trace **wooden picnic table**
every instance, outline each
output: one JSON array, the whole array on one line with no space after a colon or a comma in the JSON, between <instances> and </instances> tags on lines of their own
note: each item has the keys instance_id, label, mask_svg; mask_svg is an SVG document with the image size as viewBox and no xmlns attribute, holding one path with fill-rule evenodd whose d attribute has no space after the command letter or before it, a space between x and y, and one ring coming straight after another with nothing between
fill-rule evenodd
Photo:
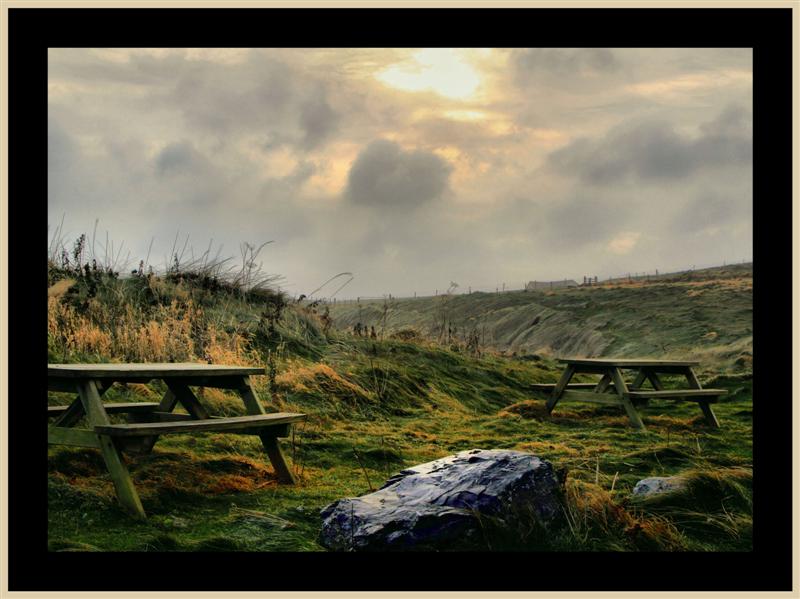
<instances>
[{"instance_id":1,"label":"wooden picnic table","mask_svg":"<svg viewBox=\"0 0 800 599\"><path fill-rule=\"evenodd\" d=\"M699 365L699 361L691 361L638 359L597 359L566 358L558 360L566 366L557 384L547 384L533 385L534 389L552 391L546 405L549 414L560 401L577 401L620 406L625 410L633 426L639 429L646 428L636 407L654 399L693 401L698 404L708 424L716 428L720 426L710 404L716 402L718 397L728 392L720 389L704 389L691 367ZM658 374L682 375L687 380L688 388L666 390ZM601 377L597 383L569 383L575 374L595 374ZM623 377L622 370L634 370L634 381L629 385ZM653 387L649 390L641 387L647 381Z\"/></svg>"},{"instance_id":2,"label":"wooden picnic table","mask_svg":"<svg viewBox=\"0 0 800 599\"><path fill-rule=\"evenodd\" d=\"M149 453L160 434L216 431L259 436L279 480L291 484L295 480L276 439L289 436L292 424L306 418L305 414L291 413L266 413L250 382L250 376L266 374L263 368L185 363L142 363L138 364L48 364L48 390L78 394L69 406L48 406L48 416L55 419L48 428L48 443L96 448L101 451L121 505L135 517L145 518L145 512L120 452ZM168 387L160 402L102 403L101 396L115 383L148 383L154 380L162 380ZM243 401L248 416L220 417L210 415L190 387L207 387L235 390ZM112 424L108 414L127 414L128 423ZM74 428L85 415L89 428ZM174 413L178 404L182 405L189 414Z\"/></svg>"}]
</instances>

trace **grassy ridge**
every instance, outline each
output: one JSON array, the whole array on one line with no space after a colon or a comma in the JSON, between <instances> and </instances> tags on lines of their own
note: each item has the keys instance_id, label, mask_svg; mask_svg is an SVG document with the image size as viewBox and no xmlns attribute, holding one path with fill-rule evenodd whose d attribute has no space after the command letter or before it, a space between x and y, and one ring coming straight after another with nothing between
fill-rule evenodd
<instances>
[{"instance_id":1,"label":"grassy ridge","mask_svg":"<svg viewBox=\"0 0 800 599\"><path fill-rule=\"evenodd\" d=\"M565 525L545 539L530 531L487 537L487 549L609 550L747 550L751 549L752 413L751 375L743 366L712 381L730 392L715 409L724 428L707 429L696 405L653 402L643 409L647 432L633 432L621 410L570 403L547 416L542 396L529 392L530 383L555 381L560 369L550 358L514 359L452 337L447 344L401 334L373 340L336 330L319 307L280 303L273 297L251 297L182 280L99 279L94 289L83 280L50 294L50 361L128 361L140 354L168 359L264 365L271 374L253 380L268 410L302 410L310 416L282 446L301 482L295 488L277 484L257 439L223 434L163 436L151 455L127 459L149 519L134 523L117 508L110 481L97 451L51 446L49 453L49 526L51 550L183 550L318 551L319 509L337 498L367 493L400 469L469 448L507 448L532 452L553 462L566 478ZM629 495L634 484L646 475L685 475L687 490L666 500L633 501ZM213 413L241 414L241 402L224 391L205 389L199 397ZM152 401L161 390L158 385L114 387L106 396L111 401ZM750 326L743 315L727 329L731 335ZM50 404L69 402L70 395L51 393ZM565 301L553 295L545 301Z\"/></svg>"},{"instance_id":2,"label":"grassy ridge","mask_svg":"<svg viewBox=\"0 0 800 599\"><path fill-rule=\"evenodd\" d=\"M375 327L379 334L412 329L428 337L442 341L478 337L482 346L517 354L643 357L698 359L710 370L745 371L752 363L752 270L742 265L725 269L716 269L681 276L675 281L657 280L538 292L482 293L355 303L339 302L331 308L331 315L338 327L352 330L356 323Z\"/></svg>"}]
</instances>

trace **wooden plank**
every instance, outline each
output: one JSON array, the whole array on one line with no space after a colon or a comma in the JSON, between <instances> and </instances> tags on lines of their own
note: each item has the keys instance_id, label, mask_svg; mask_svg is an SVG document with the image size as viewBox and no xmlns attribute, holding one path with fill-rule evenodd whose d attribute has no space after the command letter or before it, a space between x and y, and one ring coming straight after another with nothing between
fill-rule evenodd
<instances>
[{"instance_id":1,"label":"wooden plank","mask_svg":"<svg viewBox=\"0 0 800 599\"><path fill-rule=\"evenodd\" d=\"M296 480L279 446L277 439L277 431L271 430L268 432L264 431L259 435L265 450L280 482L288 484L295 484ZM244 403L248 414L255 418L265 414L264 406L252 386L248 377L242 377L238 391ZM287 427L281 436L288 436L290 424Z\"/></svg>"},{"instance_id":2,"label":"wooden plank","mask_svg":"<svg viewBox=\"0 0 800 599\"><path fill-rule=\"evenodd\" d=\"M102 403L100 395L96 383L92 380L82 380L77 383L80 399L90 425L95 426L101 424L108 424L109 420Z\"/></svg>"},{"instance_id":3,"label":"wooden plank","mask_svg":"<svg viewBox=\"0 0 800 599\"><path fill-rule=\"evenodd\" d=\"M97 438L99 442L101 452L114 485L117 496L124 509L134 517L144 519L145 513L126 466L118 450L109 436L100 434ZM103 407L100 395L94 380L81 380L77 385L82 403L84 407L89 422L95 429L99 426L108 425L109 419Z\"/></svg>"},{"instance_id":4,"label":"wooden plank","mask_svg":"<svg viewBox=\"0 0 800 599\"><path fill-rule=\"evenodd\" d=\"M602 376L600 380L597 384L593 391L596 394L601 394L606 392L613 384L611 376L607 373Z\"/></svg>"},{"instance_id":5,"label":"wooden plank","mask_svg":"<svg viewBox=\"0 0 800 599\"><path fill-rule=\"evenodd\" d=\"M177 382L173 380L165 380L166 384L175 396L178 402L196 419L208 419L209 416L206 410L188 386L182 383Z\"/></svg>"},{"instance_id":6,"label":"wooden plank","mask_svg":"<svg viewBox=\"0 0 800 599\"><path fill-rule=\"evenodd\" d=\"M258 415L266 413L261 401L260 400L247 377L243 377L240 381L237 390L245 405L246 410L249 415Z\"/></svg>"},{"instance_id":7,"label":"wooden plank","mask_svg":"<svg viewBox=\"0 0 800 599\"><path fill-rule=\"evenodd\" d=\"M57 426L50 426L48 429L48 444L66 445L82 447L100 448L100 443L95 433L90 430L68 428Z\"/></svg>"},{"instance_id":8,"label":"wooden plank","mask_svg":"<svg viewBox=\"0 0 800 599\"><path fill-rule=\"evenodd\" d=\"M695 389L702 389L702 386L691 367L687 367L683 373L686 377L690 388Z\"/></svg>"},{"instance_id":9,"label":"wooden plank","mask_svg":"<svg viewBox=\"0 0 800 599\"><path fill-rule=\"evenodd\" d=\"M172 422L196 420L191 414L187 414L168 412L154 411L149 414L152 418L149 422ZM219 418L214 416L210 416L209 419ZM141 420L140 422L147 422L147 420Z\"/></svg>"},{"instance_id":10,"label":"wooden plank","mask_svg":"<svg viewBox=\"0 0 800 599\"><path fill-rule=\"evenodd\" d=\"M720 428L720 424L710 404L712 400L707 400L705 401L699 401L698 404L708 424L714 428ZM697 391L702 389L702 386L691 367L687 367L685 373L689 386ZM713 401L717 401L715 397Z\"/></svg>"},{"instance_id":11,"label":"wooden plank","mask_svg":"<svg viewBox=\"0 0 800 599\"><path fill-rule=\"evenodd\" d=\"M647 368L646 373L647 377L650 381L652 385L655 390L659 391L664 389L663 383L661 382L660 378L656 372Z\"/></svg>"},{"instance_id":12,"label":"wooden plank","mask_svg":"<svg viewBox=\"0 0 800 599\"><path fill-rule=\"evenodd\" d=\"M53 426L66 427L74 426L84 416L85 412L79 393L75 399L64 411L58 419L54 421ZM105 393L114 384L111 382L102 382L96 384L98 394L102 397ZM53 406L61 408L61 406ZM48 415L50 408L48 407Z\"/></svg>"},{"instance_id":13,"label":"wooden plank","mask_svg":"<svg viewBox=\"0 0 800 599\"><path fill-rule=\"evenodd\" d=\"M720 424L710 404L711 402L708 400L699 400L698 404L705 417L707 424L714 428L720 428Z\"/></svg>"},{"instance_id":14,"label":"wooden plank","mask_svg":"<svg viewBox=\"0 0 800 599\"><path fill-rule=\"evenodd\" d=\"M290 413L272 413L268 414L236 417L215 418L170 422L161 422L118 424L107 424L96 426L95 431L101 434L117 436L138 436L155 434L178 433L187 433L217 431L241 430L259 427L265 427L301 421L306 418L306 414Z\"/></svg>"},{"instance_id":15,"label":"wooden plank","mask_svg":"<svg viewBox=\"0 0 800 599\"><path fill-rule=\"evenodd\" d=\"M149 412L155 410L160 404L153 402L139 402L123 403L103 403L106 413L130 413ZM72 407L72 403L70 406L48 406L48 417L57 416L66 412ZM81 414L84 413L81 406ZM79 400L78 405L81 405Z\"/></svg>"},{"instance_id":16,"label":"wooden plank","mask_svg":"<svg viewBox=\"0 0 800 599\"><path fill-rule=\"evenodd\" d=\"M57 416L57 420L53 424L54 426L67 427L71 427L78 423L85 413L82 403L78 395L75 400L68 406L48 406L48 417ZM51 408L65 408L60 412L53 412Z\"/></svg>"},{"instance_id":17,"label":"wooden plank","mask_svg":"<svg viewBox=\"0 0 800 599\"><path fill-rule=\"evenodd\" d=\"M177 404L177 398L173 392L168 388L161 400L156 411L167 413L169 413L173 411ZM137 449L140 453L145 454L151 451L158 439L158 435L154 435L148 437L142 438Z\"/></svg>"},{"instance_id":18,"label":"wooden plank","mask_svg":"<svg viewBox=\"0 0 800 599\"><path fill-rule=\"evenodd\" d=\"M576 365L599 366L623 368L634 368L650 366L655 367L671 366L676 367L682 367L699 365L699 361L683 360L667 360L645 359L611 358L596 359L582 358L563 358L558 360L562 363Z\"/></svg>"},{"instance_id":19,"label":"wooden plank","mask_svg":"<svg viewBox=\"0 0 800 599\"><path fill-rule=\"evenodd\" d=\"M630 386L630 389L639 389L645 380L647 379L647 375L644 369L640 369L633 382Z\"/></svg>"},{"instance_id":20,"label":"wooden plank","mask_svg":"<svg viewBox=\"0 0 800 599\"><path fill-rule=\"evenodd\" d=\"M593 389L596 387L596 383L570 383L565 387L568 389ZM552 391L555 387L557 383L550 383L546 384L533 384L529 387L534 390L548 391Z\"/></svg>"},{"instance_id":21,"label":"wooden plank","mask_svg":"<svg viewBox=\"0 0 800 599\"><path fill-rule=\"evenodd\" d=\"M101 450L114 485L117 496L122 506L129 514L138 519L146 519L146 515L125 463L111 437L104 435L98 435Z\"/></svg>"},{"instance_id":22,"label":"wooden plank","mask_svg":"<svg viewBox=\"0 0 800 599\"><path fill-rule=\"evenodd\" d=\"M626 395L631 398L645 399L689 399L703 397L704 401L710 398L714 398L727 393L727 390L715 389L669 389L665 390L630 391Z\"/></svg>"},{"instance_id":23,"label":"wooden plank","mask_svg":"<svg viewBox=\"0 0 800 599\"><path fill-rule=\"evenodd\" d=\"M633 426L640 430L645 430L645 426L636 408L628 397L629 391L625 382L619 369L615 367L610 370L610 374L614 382L618 396Z\"/></svg>"},{"instance_id":24,"label":"wooden plank","mask_svg":"<svg viewBox=\"0 0 800 599\"><path fill-rule=\"evenodd\" d=\"M560 401L576 401L599 404L621 406L621 402L615 394L600 394L592 392L566 390L562 394Z\"/></svg>"},{"instance_id":25,"label":"wooden plank","mask_svg":"<svg viewBox=\"0 0 800 599\"><path fill-rule=\"evenodd\" d=\"M69 378L48 376L47 387L49 392L50 391L72 393L77 393L76 379L71 379Z\"/></svg>"},{"instance_id":26,"label":"wooden plank","mask_svg":"<svg viewBox=\"0 0 800 599\"><path fill-rule=\"evenodd\" d=\"M551 413L575 372L575 366L568 364L562 374L561 378L553 389L551 396L548 400L546 406L548 413Z\"/></svg>"},{"instance_id":27,"label":"wooden plank","mask_svg":"<svg viewBox=\"0 0 800 599\"><path fill-rule=\"evenodd\" d=\"M137 364L48 364L48 378L59 379L71 378L84 379L90 378L95 379L111 378L115 380L125 380L129 378L156 378L163 379L167 378L200 376L211 377L260 375L267 374L264 367L248 367L191 363L139 363Z\"/></svg>"},{"instance_id":28,"label":"wooden plank","mask_svg":"<svg viewBox=\"0 0 800 599\"><path fill-rule=\"evenodd\" d=\"M153 410L155 411L144 413L132 414L128 421L132 423L172 422L196 420L194 417L189 414L166 412L161 412ZM210 419L217 418L211 415Z\"/></svg>"},{"instance_id":29,"label":"wooden plank","mask_svg":"<svg viewBox=\"0 0 800 599\"><path fill-rule=\"evenodd\" d=\"M276 437L265 435L261 436L262 443L275 471L279 481L288 484L295 484L296 480L287 463L280 448Z\"/></svg>"}]
</instances>

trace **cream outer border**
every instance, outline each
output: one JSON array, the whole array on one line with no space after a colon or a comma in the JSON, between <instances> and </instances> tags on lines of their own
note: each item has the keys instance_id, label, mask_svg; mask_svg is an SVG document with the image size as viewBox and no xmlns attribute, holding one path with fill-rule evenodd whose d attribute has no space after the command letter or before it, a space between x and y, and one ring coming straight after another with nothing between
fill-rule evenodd
<instances>
[{"instance_id":1,"label":"cream outer border","mask_svg":"<svg viewBox=\"0 0 800 599\"><path fill-rule=\"evenodd\" d=\"M800 390L797 374L798 344L800 337L800 314L798 268L800 260L800 212L797 175L800 104L798 100L798 73L800 18L800 0L767 1L759 2L742 0L694 1L683 0L665 1L592 1L470 0L407 0L403 2L383 0L318 1L216 0L141 0L137 2L127 0L62 0L0 0L0 25L2 86L0 128L2 135L0 174L0 297L0 432L0 469L3 475L0 483L0 533L2 537L0 571L0 597L35 599L54 596L81 599L85 597L231 597L231 592L175 592L171 593L139 592L67 592L53 593L8 591L7 485L8 475L8 379L8 225L8 59L8 8L153 7L189 7L262 8L296 7L301 8L393 7L448 8L464 7L521 8L634 8L678 7L699 8L793 8L793 132L793 237L792 248L793 270L793 442L793 553L794 557L792 591L782 592L716 592L696 593L674 592L557 592L444 592L434 593L412 592L236 592L235 597L259 597L303 599L307 597L329 597L339 599L355 597L375 597L398 598L406 597L483 598L501 597L510 599L556 597L565 599L589 597L609 598L650 596L659 598L696 596L726 598L800 597L798 585L798 564L800 558L800 480L798 473L800 462L800 406L797 401Z\"/></svg>"}]
</instances>

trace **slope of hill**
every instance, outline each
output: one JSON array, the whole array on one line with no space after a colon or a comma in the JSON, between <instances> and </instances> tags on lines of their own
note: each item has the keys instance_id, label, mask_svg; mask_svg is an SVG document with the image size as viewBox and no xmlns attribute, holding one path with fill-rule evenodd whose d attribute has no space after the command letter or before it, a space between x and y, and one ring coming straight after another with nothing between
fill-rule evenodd
<instances>
[{"instance_id":1,"label":"slope of hill","mask_svg":"<svg viewBox=\"0 0 800 599\"><path fill-rule=\"evenodd\" d=\"M481 346L516 355L535 354L550 356L696 358L709 368L739 370L749 368L752 360L752 270L738 266L694 272L687 281L683 275L673 275L662 280L545 291L469 294L382 301L339 302L329 308L336 327L352 330L358 322L387 336L409 328L426 337L442 341L478 338Z\"/></svg>"},{"instance_id":2,"label":"slope of hill","mask_svg":"<svg viewBox=\"0 0 800 599\"><path fill-rule=\"evenodd\" d=\"M319 551L320 508L337 499L367 493L401 469L470 448L504 448L536 453L565 475L564 526L545 536L487 537L487 549L599 551L744 551L752 549L752 374L700 375L703 382L730 391L715 408L723 428L709 429L695 404L654 404L642 409L647 431L634 431L621 410L573 403L547 415L543 395L530 391L531 383L556 381L560 370L548 357L520 361L483 349L474 336L466 343L453 334L445 344L403 333L375 340L336 330L320 306L289 303L274 293L249 294L190 276L114 278L101 274L52 273L48 302L48 345L50 362L192 361L261 366L268 373L252 381L267 410L307 412L309 419L281 444L300 483L295 486L278 485L257 437L221 434L163 436L151 454L126 458L149 519L135 523L119 510L101 455L94 449L49 446L48 513L49 548L54 551ZM583 341L606 350L645 348L637 336L644 324L680 321L682 316L713 325L724 349L747 343L750 288L738 283L573 291L556 294L454 297L443 303L430 298L386 314L386 320L405 314L434 328L441 314L469 319L477 305L497 334L522 346L550 319L551 344L583 354ZM656 475L681 475L687 482L686 490L663 501L631 503L631 490L639 479ZM227 391L204 389L198 397L211 414L238 415L244 411L240 400ZM156 385L113 386L103 398L109 401L155 401L164 390ZM687 346L707 329L673 325L672 336ZM72 394L52 392L48 402L63 405L75 399ZM611 322L623 332L613 335L597 322ZM720 316L713 302L725 303Z\"/></svg>"}]
</instances>

